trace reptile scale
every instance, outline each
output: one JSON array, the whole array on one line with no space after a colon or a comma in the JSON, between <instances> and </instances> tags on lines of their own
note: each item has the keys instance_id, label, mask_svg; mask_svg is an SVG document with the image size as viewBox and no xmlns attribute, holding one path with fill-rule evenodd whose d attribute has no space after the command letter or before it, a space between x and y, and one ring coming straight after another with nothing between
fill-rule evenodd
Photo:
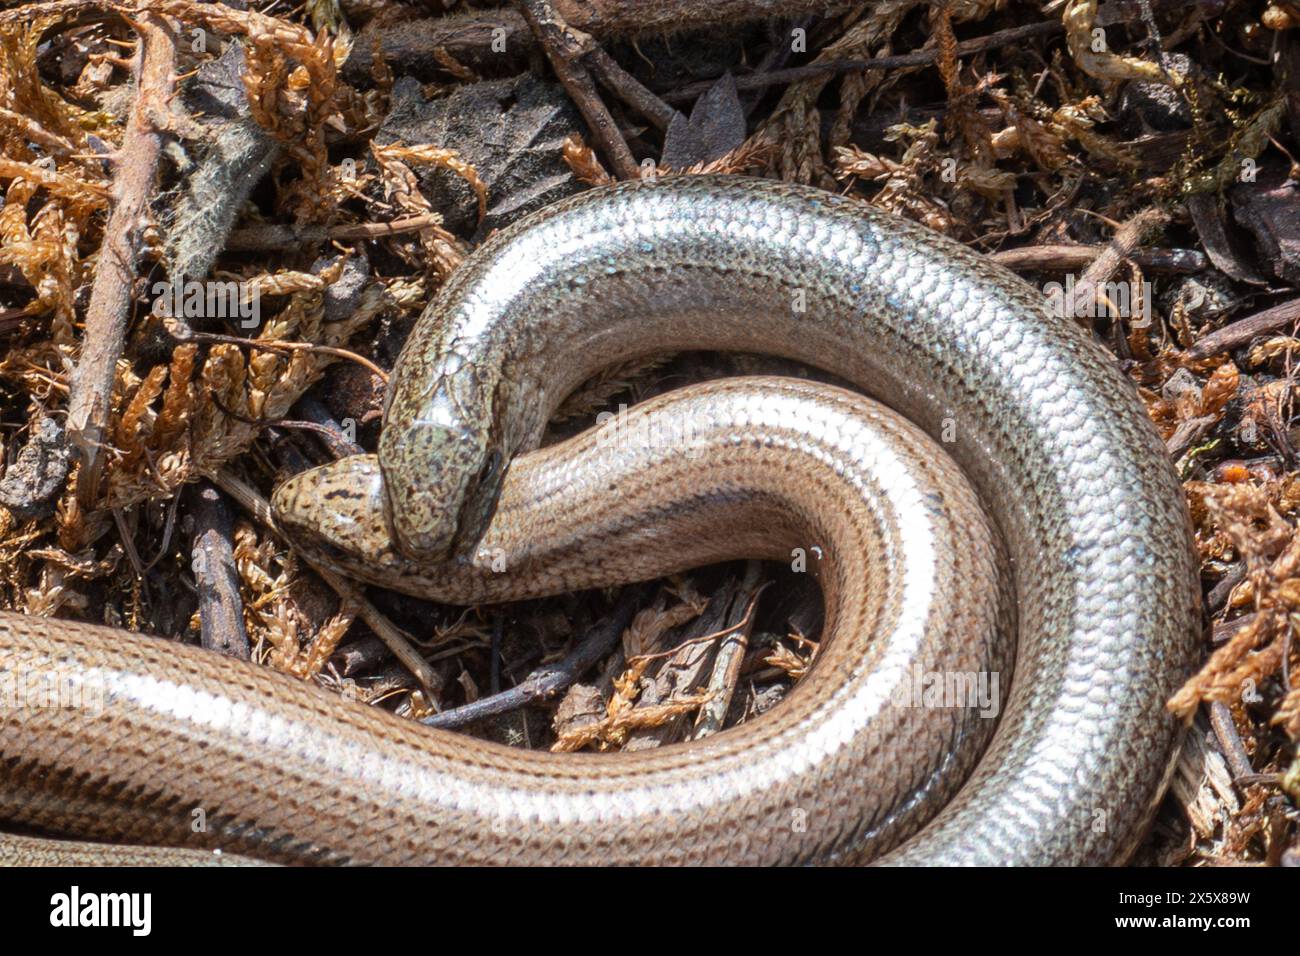
<instances>
[{"instance_id":1,"label":"reptile scale","mask_svg":"<svg viewBox=\"0 0 1300 956\"><path fill-rule=\"evenodd\" d=\"M362 580L441 601L477 604L643 580L710 562L748 556L789 561L793 548L821 549L814 566L827 608L824 642L812 669L772 712L709 738L646 752L560 755L522 751L423 727L255 666L124 631L10 614L0 615L0 677L11 684L51 670L99 694L101 706L70 710L3 704L0 720L0 818L36 836L69 836L137 847L0 836L0 860L213 862L212 849L277 863L844 863L1065 865L1122 862L1144 833L1178 747L1179 727L1163 706L1196 659L1201 614L1196 562L1181 488L1131 385L1083 329L1048 312L1038 291L961 245L857 202L813 189L739 177L698 176L597 188L534 214L489 239L457 271L413 331L394 372L378 455L350 458L290 478L274 494L277 523L304 554ZM673 435L661 443L597 429L539 450L543 428L561 399L597 370L639 356L696 348L780 355L832 373L873 397L795 378L735 378L674 391L629 412L625 435ZM1001 677L996 719L972 707L926 706L911 693L918 673ZM191 833L192 809L205 811L207 832Z\"/></svg>"}]
</instances>

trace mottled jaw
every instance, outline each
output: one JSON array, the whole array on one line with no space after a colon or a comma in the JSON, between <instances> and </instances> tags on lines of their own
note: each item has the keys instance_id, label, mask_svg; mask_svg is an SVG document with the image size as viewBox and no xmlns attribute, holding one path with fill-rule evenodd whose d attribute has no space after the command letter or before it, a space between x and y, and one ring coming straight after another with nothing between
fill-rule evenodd
<instances>
[{"instance_id":1,"label":"mottled jaw","mask_svg":"<svg viewBox=\"0 0 1300 956\"><path fill-rule=\"evenodd\" d=\"M386 523L384 487L377 458L373 455L358 455L299 473L280 484L271 498L276 523L296 549L315 561L337 570L352 572L357 568L376 569L403 563L396 552Z\"/></svg>"},{"instance_id":2,"label":"mottled jaw","mask_svg":"<svg viewBox=\"0 0 1300 956\"><path fill-rule=\"evenodd\" d=\"M384 475L384 491L388 499L389 528L399 551L413 560L432 561L446 558L456 546L461 513L473 508L483 472L495 473L495 469L485 469L485 464L497 461L488 448L487 428L481 431L456 423L450 410L424 408L422 415L405 424L386 424L380 438L378 459ZM486 489L493 505L499 484ZM475 523L472 531L481 531L481 524Z\"/></svg>"}]
</instances>

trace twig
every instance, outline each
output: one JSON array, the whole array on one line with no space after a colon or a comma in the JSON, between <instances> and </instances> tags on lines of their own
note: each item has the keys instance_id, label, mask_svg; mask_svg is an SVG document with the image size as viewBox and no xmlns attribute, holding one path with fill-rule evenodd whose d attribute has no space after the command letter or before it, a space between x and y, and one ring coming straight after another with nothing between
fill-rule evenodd
<instances>
[{"instance_id":1,"label":"twig","mask_svg":"<svg viewBox=\"0 0 1300 956\"><path fill-rule=\"evenodd\" d=\"M737 89L741 91L764 88L769 86L837 75L846 73L928 66L938 61L938 50L933 49L863 60L831 60L809 65L735 77ZM1061 21L1047 21L1008 29L957 44L956 56L964 57L1034 38L1054 36L1064 30ZM715 80L707 80L686 85L663 96L669 103L692 100L706 93L714 84Z\"/></svg>"},{"instance_id":2,"label":"twig","mask_svg":"<svg viewBox=\"0 0 1300 956\"><path fill-rule=\"evenodd\" d=\"M680 631L685 638L664 651L638 654L627 658L628 667L634 669L648 661L665 659L649 681L641 680L642 690L632 710L635 730L626 737L624 750L646 749L689 737L688 711L714 703L713 690L702 690L707 681L716 680L720 693L731 696L725 682L726 664L718 665L718 654L735 640L746 642L752 619L753 600L745 600L744 596L757 580L757 562L750 562L743 582L730 576L712 595L704 610Z\"/></svg>"},{"instance_id":3,"label":"twig","mask_svg":"<svg viewBox=\"0 0 1300 956\"><path fill-rule=\"evenodd\" d=\"M335 439L342 439L339 425L335 422L333 428L310 420L276 419L256 418L244 415L230 408L214 393L210 398L221 413L241 423L270 430L279 429L306 430L320 435L331 449L336 448ZM361 454L365 452L358 446L352 445L350 449L335 457L345 457L351 454ZM302 466L295 470L301 470L312 466L303 459L296 463Z\"/></svg>"},{"instance_id":4,"label":"twig","mask_svg":"<svg viewBox=\"0 0 1300 956\"><path fill-rule=\"evenodd\" d=\"M764 88L768 86L853 72L899 69L932 65L938 60L939 50L933 49L863 60L833 60L787 69L762 72L736 77L737 89L743 91ZM960 58L1033 39L1054 37L1065 30L1061 20L1053 20L1019 26L960 42L956 47L956 56ZM1100 27L1139 19L1142 11L1136 5L1113 1L1100 9L1097 22ZM669 103L694 99L708 91L715 80L704 80L680 88L663 96ZM1186 0L1165 0L1156 7L1182 5Z\"/></svg>"},{"instance_id":5,"label":"twig","mask_svg":"<svg viewBox=\"0 0 1300 956\"><path fill-rule=\"evenodd\" d=\"M1225 605L1231 593L1241 581L1245 579L1247 572L1247 566L1245 560L1239 560L1210 591L1206 598L1206 606L1212 611L1217 611Z\"/></svg>"},{"instance_id":6,"label":"twig","mask_svg":"<svg viewBox=\"0 0 1300 956\"><path fill-rule=\"evenodd\" d=\"M643 116L659 129L666 131L673 120L680 113L620 66L609 54L599 47L593 47L587 55L587 63L600 81L626 104Z\"/></svg>"},{"instance_id":7,"label":"twig","mask_svg":"<svg viewBox=\"0 0 1300 956\"><path fill-rule=\"evenodd\" d=\"M372 63L372 52L377 45L383 58L405 71L424 69L437 62L434 51L444 50L456 61L518 59L529 52L535 38L522 17L511 9L476 11L462 15L393 22L362 33L346 68L350 76L368 76ZM555 11L569 26L600 38L686 30L716 24L795 18L811 14L826 14L858 5L846 0L661 0L649 4L641 0L554 0Z\"/></svg>"},{"instance_id":8,"label":"twig","mask_svg":"<svg viewBox=\"0 0 1300 956\"><path fill-rule=\"evenodd\" d=\"M145 573L143 562L138 553L130 527L126 523L125 516L120 508L111 508L110 513L115 523L122 546L137 580L143 580Z\"/></svg>"},{"instance_id":9,"label":"twig","mask_svg":"<svg viewBox=\"0 0 1300 956\"><path fill-rule=\"evenodd\" d=\"M40 18L48 18L49 23L37 40L42 41L47 34L60 26L77 26L110 18L110 11L121 11L121 5L107 0L53 0L53 2L35 3L25 3L13 9L0 11L0 25L40 22Z\"/></svg>"},{"instance_id":10,"label":"twig","mask_svg":"<svg viewBox=\"0 0 1300 956\"><path fill-rule=\"evenodd\" d=\"M1256 623L1256 612L1228 621L1219 621L1214 624L1211 633L1211 644L1216 647L1225 643L1230 640L1243 629Z\"/></svg>"},{"instance_id":11,"label":"twig","mask_svg":"<svg viewBox=\"0 0 1300 956\"><path fill-rule=\"evenodd\" d=\"M249 339L242 337L196 331L174 316L164 316L167 332L180 341L231 344L243 347L285 352L308 351L331 355L352 361L366 368L387 384L389 374L367 358L350 350L308 342Z\"/></svg>"},{"instance_id":12,"label":"twig","mask_svg":"<svg viewBox=\"0 0 1300 956\"><path fill-rule=\"evenodd\" d=\"M549 0L514 0L536 37L543 46L557 76L587 122L593 138L599 145L620 179L637 179L640 175L639 168L616 123L602 100L588 71L580 60L592 47L590 38L572 29L558 16Z\"/></svg>"},{"instance_id":13,"label":"twig","mask_svg":"<svg viewBox=\"0 0 1300 956\"><path fill-rule=\"evenodd\" d=\"M140 39L136 98L127 124L114 185L115 204L104 230L104 236L85 321L86 331L80 360L71 376L67 423L68 437L82 464L76 485L80 507L89 511L96 499L103 460L102 440L108 424L114 371L124 345L133 296L134 278L162 146L162 130L166 127L170 99L174 91L176 56L174 37L169 21L156 14L142 11L135 22Z\"/></svg>"},{"instance_id":14,"label":"twig","mask_svg":"<svg viewBox=\"0 0 1300 956\"><path fill-rule=\"evenodd\" d=\"M710 699L699 710L692 736L696 741L722 730L737 685L752 631L753 615L759 596L766 586L758 586L761 567L758 561L749 561L741 587L741 593L750 593L743 617L736 629L719 644L710 678L705 690Z\"/></svg>"},{"instance_id":15,"label":"twig","mask_svg":"<svg viewBox=\"0 0 1300 956\"><path fill-rule=\"evenodd\" d=\"M281 224L269 224L233 230L230 234L225 247L228 251L243 252L255 252L317 245L328 240L347 241L378 239L441 225L443 218L440 213L428 213L385 222L349 224L328 228L317 226L298 227Z\"/></svg>"},{"instance_id":16,"label":"twig","mask_svg":"<svg viewBox=\"0 0 1300 956\"><path fill-rule=\"evenodd\" d=\"M202 647L246 661L251 657L251 649L244 623L242 602L231 537L232 533L230 510L218 490L206 481L194 487L192 565L199 602Z\"/></svg>"},{"instance_id":17,"label":"twig","mask_svg":"<svg viewBox=\"0 0 1300 956\"><path fill-rule=\"evenodd\" d=\"M1166 449L1171 459L1177 461L1209 432L1218 420L1217 416L1199 416L1180 422L1174 433L1166 442Z\"/></svg>"},{"instance_id":18,"label":"twig","mask_svg":"<svg viewBox=\"0 0 1300 956\"><path fill-rule=\"evenodd\" d=\"M438 63L436 51L444 51L457 61L471 61L480 69L499 71L516 64L533 49L534 38L522 17L510 8L378 24L364 31L343 70L354 79L369 77L375 49L401 72L425 74ZM796 21L810 15L823 15L855 4L810 0L725 0L716 3L693 0L658 0L654 4L633 0L601 0L597 2L555 0L556 12L572 27L598 38L657 33L758 20ZM957 48L960 56L1041 36L1052 36L1063 31L1063 24L1059 20L1022 26L966 41ZM1102 27L1137 20L1142 15L1137 3L1113 0L1100 6L1096 23ZM803 77L759 72L737 81L740 89L756 89L766 85L835 72L835 65L825 62ZM881 69L928 65L933 61L925 51L871 61L837 61L843 64L879 63ZM1205 9L1222 0L1156 0L1155 8L1200 6ZM692 87L684 87L668 99L673 100ZM983 44L990 45L968 49L967 44ZM700 89L682 98L698 97ZM841 70L854 71L862 66L845 67ZM774 77L765 83L757 77Z\"/></svg>"},{"instance_id":19,"label":"twig","mask_svg":"<svg viewBox=\"0 0 1300 956\"><path fill-rule=\"evenodd\" d=\"M319 434L328 451L337 458L364 454L365 450L346 436L341 425L333 417L322 403L308 395L299 400L297 407L307 421L298 424L313 426L312 430Z\"/></svg>"},{"instance_id":20,"label":"twig","mask_svg":"<svg viewBox=\"0 0 1300 956\"><path fill-rule=\"evenodd\" d=\"M0 107L0 123L15 128L27 139L42 146L47 151L62 158L70 157L78 153L76 145L59 135L45 129L34 119L13 111Z\"/></svg>"},{"instance_id":21,"label":"twig","mask_svg":"<svg viewBox=\"0 0 1300 956\"><path fill-rule=\"evenodd\" d=\"M1201 360L1244 345L1257 336L1277 330L1300 321L1300 297L1279 304L1256 314L1237 321L1204 337L1187 350L1185 357L1192 361Z\"/></svg>"},{"instance_id":22,"label":"twig","mask_svg":"<svg viewBox=\"0 0 1300 956\"><path fill-rule=\"evenodd\" d=\"M1149 208L1136 214L1117 228L1111 240L1090 263L1075 286L1067 294L1064 307L1066 316L1091 315L1091 310L1080 311L1080 304L1094 302L1104 284L1114 275L1124 261L1132 256L1140 244L1169 220L1169 214L1160 209Z\"/></svg>"},{"instance_id":23,"label":"twig","mask_svg":"<svg viewBox=\"0 0 1300 956\"><path fill-rule=\"evenodd\" d=\"M360 616L371 629L389 648L398 659L411 673L432 698L442 681L438 675L419 653L411 638L364 597L363 590L345 578L323 567L307 561L314 571L334 589L344 603L354 603L360 610Z\"/></svg>"},{"instance_id":24,"label":"twig","mask_svg":"<svg viewBox=\"0 0 1300 956\"><path fill-rule=\"evenodd\" d=\"M421 722L429 726L450 729L464 726L491 716L497 716L549 698L570 686L590 667L612 649L628 626L645 592L644 586L638 586L626 592L611 616L596 627L567 655L557 663L540 667L515 687L469 704L423 718Z\"/></svg>"},{"instance_id":25,"label":"twig","mask_svg":"<svg viewBox=\"0 0 1300 956\"><path fill-rule=\"evenodd\" d=\"M657 0L653 4L635 0L555 0L555 9L568 22L589 32L611 35L679 31L695 26L793 17L805 14L829 14L860 5L846 0L713 0L703 3L698 0Z\"/></svg>"},{"instance_id":26,"label":"twig","mask_svg":"<svg viewBox=\"0 0 1300 956\"><path fill-rule=\"evenodd\" d=\"M1100 244L1049 244L1004 250L991 254L989 258L1010 269L1023 271L1069 272L1087 267L1107 246ZM1133 251L1128 258L1145 271L1162 274L1196 274L1208 268L1208 258L1197 250L1179 249L1139 249Z\"/></svg>"},{"instance_id":27,"label":"twig","mask_svg":"<svg viewBox=\"0 0 1300 956\"><path fill-rule=\"evenodd\" d=\"M1255 773L1251 765L1249 757L1235 727L1229 709L1221 702L1213 701L1208 704L1210 721L1232 773L1234 780L1239 782Z\"/></svg>"}]
</instances>

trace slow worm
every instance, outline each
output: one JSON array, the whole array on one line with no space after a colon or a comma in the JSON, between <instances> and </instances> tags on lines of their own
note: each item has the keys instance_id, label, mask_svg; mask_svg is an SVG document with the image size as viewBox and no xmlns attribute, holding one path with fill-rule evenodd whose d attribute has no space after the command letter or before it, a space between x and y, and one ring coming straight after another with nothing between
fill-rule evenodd
<instances>
[{"instance_id":1,"label":"slow worm","mask_svg":"<svg viewBox=\"0 0 1300 956\"><path fill-rule=\"evenodd\" d=\"M1163 704L1188 672L1197 650L1200 590L1182 491L1132 387L1082 328L1048 313L1034 289L960 245L856 202L806 188L741 178L691 177L597 189L539 212L489 240L460 268L414 330L395 371L378 457L358 456L293 477L276 491L277 520L299 549L362 580L447 601L505 600L643 579L742 555L782 560L809 548L828 611L824 645L811 671L771 713L715 736L653 752L560 756L514 750L421 727L261 669L125 632L7 614L0 617L0 680L29 691L52 673L83 706L44 707L10 694L0 712L0 818L33 831L125 843L207 847L283 862L832 862L1067 864L1121 862L1142 835L1166 780L1180 732ZM666 394L608 427L535 451L557 402L597 369L638 355L692 349L731 349L782 355L841 377L901 412L833 386L779 378L734 379ZM42 853L112 854L104 847L0 840L0 855L39 862ZM941 686L1000 686L986 707L916 694L938 674Z\"/></svg>"}]
</instances>

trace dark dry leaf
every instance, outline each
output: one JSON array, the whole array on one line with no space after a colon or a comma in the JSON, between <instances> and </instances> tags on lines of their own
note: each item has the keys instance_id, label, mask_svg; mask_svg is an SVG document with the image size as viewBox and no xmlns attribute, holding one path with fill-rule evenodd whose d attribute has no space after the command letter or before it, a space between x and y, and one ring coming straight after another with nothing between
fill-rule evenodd
<instances>
[{"instance_id":1,"label":"dark dry leaf","mask_svg":"<svg viewBox=\"0 0 1300 956\"><path fill-rule=\"evenodd\" d=\"M391 110L374 141L380 144L430 145L455 149L462 160L473 167L488 188L488 209L482 224L477 223L477 198L461 176L440 167L422 167L416 171L422 191L435 210L443 215L448 230L472 235L476 241L531 211L578 192L582 188L561 156L565 139L581 130L579 117L562 89L527 74L513 79L477 83L457 88L450 96L431 101L424 98L420 84L406 77L394 86Z\"/></svg>"},{"instance_id":2,"label":"dark dry leaf","mask_svg":"<svg viewBox=\"0 0 1300 956\"><path fill-rule=\"evenodd\" d=\"M1238 183L1228 191L1236 220L1254 235L1260 255L1278 277L1293 285L1300 282L1300 195L1295 182L1289 178L1289 166L1281 161L1260 167L1255 183Z\"/></svg>"},{"instance_id":3,"label":"dark dry leaf","mask_svg":"<svg viewBox=\"0 0 1300 956\"><path fill-rule=\"evenodd\" d=\"M527 55L534 45L533 37L522 17L515 10L479 11L434 18L413 17L413 8L394 4L365 25L358 35L342 72L348 82L364 86L371 79L377 45L383 52L383 58L395 73L414 76L423 80L445 79L448 73L429 51L440 49L456 61L482 75L500 76L517 72L526 65Z\"/></svg>"},{"instance_id":4,"label":"dark dry leaf","mask_svg":"<svg viewBox=\"0 0 1300 956\"><path fill-rule=\"evenodd\" d=\"M1188 197L1187 206L1203 246L1211 261L1221 272L1238 281L1261 285L1267 284L1247 263L1238 249L1226 217L1224 207L1218 198L1211 194L1201 194Z\"/></svg>"},{"instance_id":5,"label":"dark dry leaf","mask_svg":"<svg viewBox=\"0 0 1300 956\"><path fill-rule=\"evenodd\" d=\"M1192 124L1192 110L1185 96L1179 89L1164 83L1135 81L1127 84L1120 98L1120 114L1137 131L1171 132L1189 128ZM1189 58L1181 54L1166 54L1167 67L1183 75L1190 73L1194 67Z\"/></svg>"},{"instance_id":6,"label":"dark dry leaf","mask_svg":"<svg viewBox=\"0 0 1300 956\"><path fill-rule=\"evenodd\" d=\"M231 40L219 58L203 63L194 79L184 87L184 102L191 115L202 117L185 128L199 139L187 144L187 150L197 162L174 193L168 196L163 218L168 225L164 253L170 277L197 281L205 277L222 248L243 204L280 154L281 147L250 115L244 78L247 68L243 45Z\"/></svg>"},{"instance_id":7,"label":"dark dry leaf","mask_svg":"<svg viewBox=\"0 0 1300 956\"><path fill-rule=\"evenodd\" d=\"M51 418L45 416L35 426L33 435L0 481L0 504L9 509L18 520L23 521L47 516L53 512L53 499L62 489L71 466L71 453L63 439L63 428Z\"/></svg>"},{"instance_id":8,"label":"dark dry leaf","mask_svg":"<svg viewBox=\"0 0 1300 956\"><path fill-rule=\"evenodd\" d=\"M604 699L596 688L585 684L575 684L569 688L556 710L553 721L553 727L558 738L576 732L582 728L597 724L606 717L606 707Z\"/></svg>"},{"instance_id":9,"label":"dark dry leaf","mask_svg":"<svg viewBox=\"0 0 1300 956\"><path fill-rule=\"evenodd\" d=\"M674 118L667 131L661 165L680 170L721 158L740 146L746 139L746 121L734 79L729 71L723 75L695 105L688 120L680 114Z\"/></svg>"},{"instance_id":10,"label":"dark dry leaf","mask_svg":"<svg viewBox=\"0 0 1300 956\"><path fill-rule=\"evenodd\" d=\"M354 312L368 283L370 272L369 260L365 254L364 246L358 245L358 254L348 256L343 265L342 271L338 278L325 289L323 305L323 320L330 323L342 320ZM337 256L317 258L310 269L313 274L318 274L338 260Z\"/></svg>"}]
</instances>

